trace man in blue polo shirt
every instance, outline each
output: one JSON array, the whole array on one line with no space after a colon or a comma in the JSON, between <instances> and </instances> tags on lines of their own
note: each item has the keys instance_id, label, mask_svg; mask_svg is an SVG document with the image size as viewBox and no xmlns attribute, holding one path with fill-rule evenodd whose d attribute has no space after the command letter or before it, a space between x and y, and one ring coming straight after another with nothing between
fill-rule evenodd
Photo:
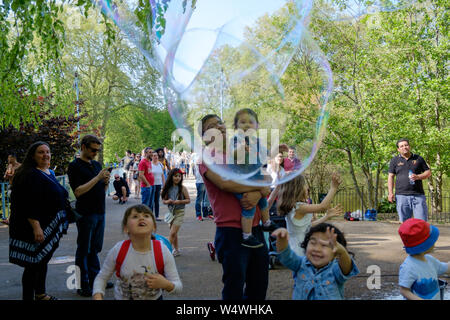
<instances>
[{"instance_id":1,"label":"man in blue polo shirt","mask_svg":"<svg viewBox=\"0 0 450 320\"><path fill-rule=\"evenodd\" d=\"M395 182L395 200L400 222L403 222L414 215L414 218L421 219L427 221L428 210L422 182L422 180L426 179L431 176L431 171L423 158L416 154L411 153L408 139L401 139L397 141L397 148L399 155L392 158L390 162L388 180L388 202L394 202L394 180Z\"/></svg>"},{"instance_id":2,"label":"man in blue polo shirt","mask_svg":"<svg viewBox=\"0 0 450 320\"><path fill-rule=\"evenodd\" d=\"M90 297L92 294L93 283L100 270L100 263L98 254L102 249L105 225L105 197L110 178L110 173L107 168L102 170L101 164L94 159L100 150L101 144L100 140L96 136L90 135L85 135L81 141L81 153L79 158L77 158L69 164L68 171L69 182L76 198L76 209L83 217L76 222L78 232L77 243L77 248L75 256L75 263L80 269L81 288L77 292L80 296Z\"/></svg>"}]
</instances>

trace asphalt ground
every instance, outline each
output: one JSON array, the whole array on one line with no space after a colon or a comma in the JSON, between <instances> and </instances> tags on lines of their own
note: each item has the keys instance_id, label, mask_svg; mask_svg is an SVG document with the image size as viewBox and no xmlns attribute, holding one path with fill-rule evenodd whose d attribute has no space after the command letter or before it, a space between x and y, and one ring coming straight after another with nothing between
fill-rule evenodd
<instances>
[{"instance_id":1,"label":"asphalt ground","mask_svg":"<svg viewBox=\"0 0 450 320\"><path fill-rule=\"evenodd\" d=\"M345 221L342 217L331 220L346 236L349 251L353 252L360 274L347 282L345 286L345 298L351 300L401 300L397 284L399 266L406 257L400 238L397 232L399 224L395 222L365 221ZM179 233L181 255L176 258L177 268L183 284L183 291L176 295L164 295L164 300L220 300L222 287L222 271L220 263L211 260L206 243L214 239L215 225L212 220L196 221L194 207L196 194L195 181L192 177L183 181L189 190L191 202L186 208L185 219ZM47 284L47 292L63 300L91 300L76 295L76 289L72 288L74 276L74 260L77 231L75 225L71 225L67 234L63 238L48 267ZM7 226L0 226L0 300L21 300L22 293L21 280L23 269L8 262L8 244L9 238ZM141 202L132 195L126 204L121 205L108 196L106 202L106 226L103 249L99 256L102 264L108 251L119 241L125 238L120 226L124 211L127 207ZM269 273L269 286L266 296L268 300L291 300L293 281L291 271L277 264ZM433 256L443 261L450 261L450 225L438 225L440 233ZM157 233L168 237L169 229L167 224L162 221L157 223ZM113 291L108 289L104 299L113 300ZM167 207L161 203L160 218L167 212ZM446 289L446 299L450 299L450 288ZM449 282L450 278L444 278Z\"/></svg>"}]
</instances>

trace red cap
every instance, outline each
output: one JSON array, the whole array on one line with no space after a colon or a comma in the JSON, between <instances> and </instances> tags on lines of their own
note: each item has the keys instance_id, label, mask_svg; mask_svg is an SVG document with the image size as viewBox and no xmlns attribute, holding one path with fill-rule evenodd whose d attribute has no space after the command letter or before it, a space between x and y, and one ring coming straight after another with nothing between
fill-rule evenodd
<instances>
[{"instance_id":1,"label":"red cap","mask_svg":"<svg viewBox=\"0 0 450 320\"><path fill-rule=\"evenodd\" d=\"M423 220L414 218L410 218L405 221L399 228L398 232L402 240L405 247L413 247L418 245L424 242L430 235L430 224Z\"/></svg>"}]
</instances>

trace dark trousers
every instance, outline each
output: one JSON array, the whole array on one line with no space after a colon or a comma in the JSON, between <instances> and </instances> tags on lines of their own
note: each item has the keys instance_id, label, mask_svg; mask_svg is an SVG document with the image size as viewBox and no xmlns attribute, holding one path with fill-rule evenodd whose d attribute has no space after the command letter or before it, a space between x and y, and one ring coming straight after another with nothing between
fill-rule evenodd
<instances>
[{"instance_id":1,"label":"dark trousers","mask_svg":"<svg viewBox=\"0 0 450 320\"><path fill-rule=\"evenodd\" d=\"M208 210L208 206L206 206L205 196L206 197L208 196L207 195L204 183L196 183L197 194L196 198L195 207L196 213L196 217L207 217L209 213Z\"/></svg>"},{"instance_id":2,"label":"dark trousers","mask_svg":"<svg viewBox=\"0 0 450 320\"><path fill-rule=\"evenodd\" d=\"M93 214L91 215L84 216L79 220L76 223L78 231L77 244L77 248L75 258L75 263L80 269L81 288L87 290L92 290L95 278L100 270L100 262L98 257L98 253L101 252L103 243L105 224L105 214Z\"/></svg>"},{"instance_id":3,"label":"dark trousers","mask_svg":"<svg viewBox=\"0 0 450 320\"><path fill-rule=\"evenodd\" d=\"M23 300L34 300L34 296L37 295L46 293L46 283L45 285L47 272L48 258L47 260L35 265L31 265L24 268L24 270L22 278Z\"/></svg>"},{"instance_id":4,"label":"dark trousers","mask_svg":"<svg viewBox=\"0 0 450 320\"><path fill-rule=\"evenodd\" d=\"M159 216L159 211L160 205L159 207L160 201L160 195L162 187L161 185L154 185L154 198L153 211L157 219Z\"/></svg>"},{"instance_id":5,"label":"dark trousers","mask_svg":"<svg viewBox=\"0 0 450 320\"><path fill-rule=\"evenodd\" d=\"M252 228L252 234L265 245L260 248L248 248L241 245L242 231L240 228L225 227L216 227L215 245L218 261L222 264L223 274L222 279L224 286L222 292L222 300L265 300L267 288L268 287L269 263L268 251L261 227L260 226Z\"/></svg>"}]
</instances>

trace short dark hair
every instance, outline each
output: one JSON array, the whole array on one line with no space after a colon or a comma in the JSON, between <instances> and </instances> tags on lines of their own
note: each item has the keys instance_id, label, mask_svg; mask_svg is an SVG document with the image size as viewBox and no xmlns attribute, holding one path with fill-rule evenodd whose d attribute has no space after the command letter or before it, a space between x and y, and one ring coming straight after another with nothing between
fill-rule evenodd
<instances>
[{"instance_id":1,"label":"short dark hair","mask_svg":"<svg viewBox=\"0 0 450 320\"><path fill-rule=\"evenodd\" d=\"M347 242L344 236L344 233L342 232L336 227L331 224L327 223L321 223L317 225L312 227L311 227L305 236L304 240L301 245L301 248L306 249L312 235L317 232L325 233L328 227L331 229L334 229L334 231L337 236L337 242L339 242L343 247L347 249ZM347 250L353 257L355 253L350 252Z\"/></svg>"},{"instance_id":2,"label":"short dark hair","mask_svg":"<svg viewBox=\"0 0 450 320\"><path fill-rule=\"evenodd\" d=\"M234 128L237 129L237 125L239 118L240 115L243 114L247 114L255 118L256 122L257 123L259 124L258 116L257 116L256 112L249 108L245 108L236 112L234 119Z\"/></svg>"},{"instance_id":3,"label":"short dark hair","mask_svg":"<svg viewBox=\"0 0 450 320\"><path fill-rule=\"evenodd\" d=\"M396 143L397 149L399 147L399 143L405 141L408 143L409 146L409 140L405 138L403 138L399 139Z\"/></svg>"},{"instance_id":4,"label":"short dark hair","mask_svg":"<svg viewBox=\"0 0 450 320\"><path fill-rule=\"evenodd\" d=\"M91 147L90 146L91 142L92 143L101 145L102 143L99 138L94 135L92 135L88 134L83 137L81 141L81 146Z\"/></svg>"},{"instance_id":5,"label":"short dark hair","mask_svg":"<svg viewBox=\"0 0 450 320\"><path fill-rule=\"evenodd\" d=\"M205 131L204 129L204 125L206 121L210 119L215 117L221 121L222 120L218 115L214 114L207 114L209 115L205 115L201 120L200 127L199 125L198 132L200 135L202 137Z\"/></svg>"}]
</instances>

